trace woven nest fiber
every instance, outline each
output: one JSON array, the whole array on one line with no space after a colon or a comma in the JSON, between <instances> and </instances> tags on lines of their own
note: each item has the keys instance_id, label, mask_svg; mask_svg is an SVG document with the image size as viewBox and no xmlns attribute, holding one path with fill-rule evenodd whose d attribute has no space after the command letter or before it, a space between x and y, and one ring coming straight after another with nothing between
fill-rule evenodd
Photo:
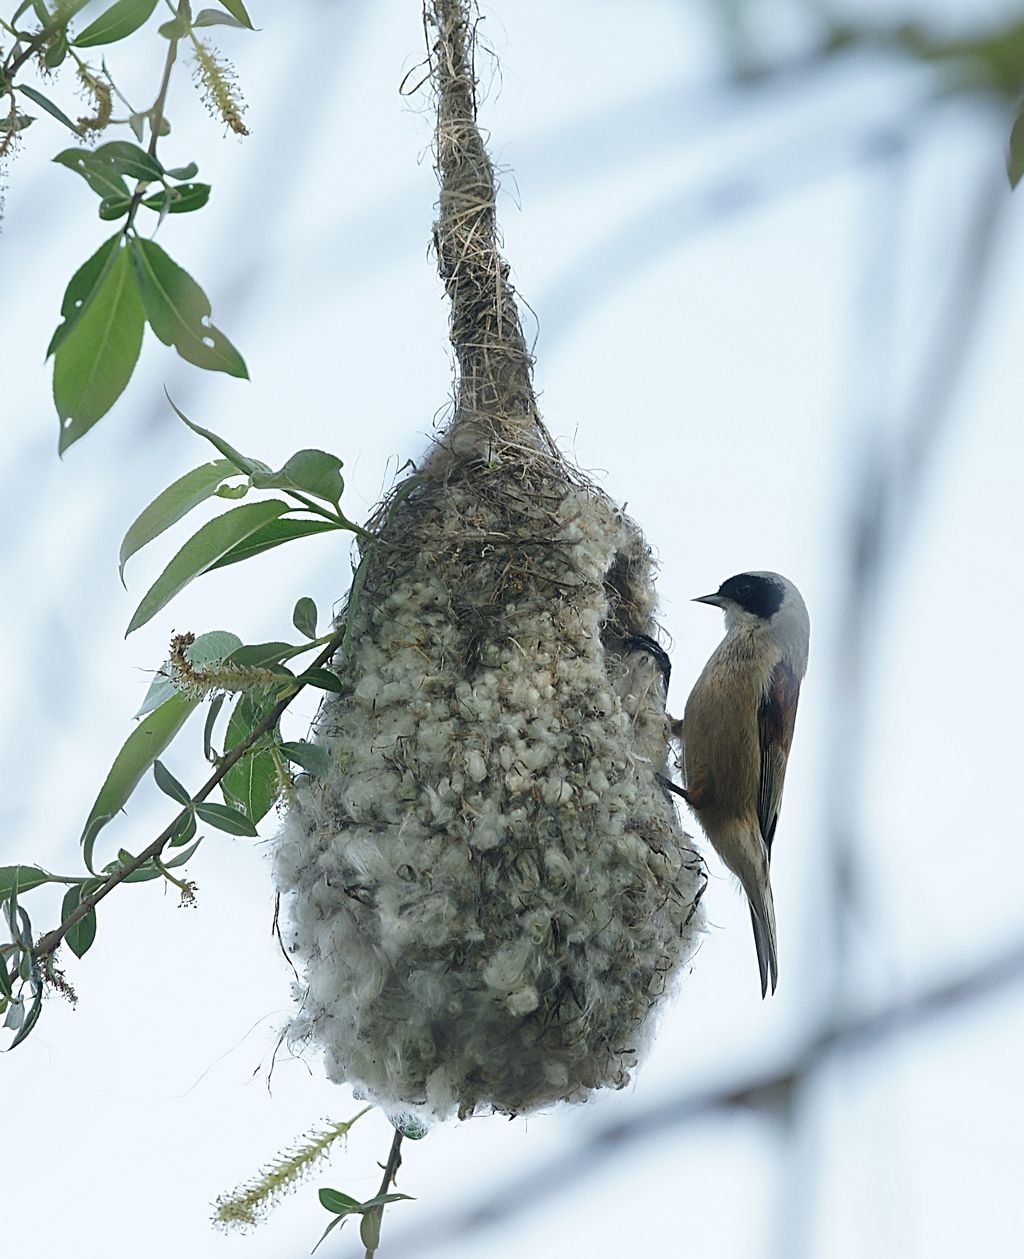
<instances>
[{"instance_id":1,"label":"woven nest fiber","mask_svg":"<svg viewBox=\"0 0 1024 1259\"><path fill-rule=\"evenodd\" d=\"M470 22L463 3L436 3L428 11L438 36L431 62L439 97L440 216L434 236L453 311L452 335L461 370L455 414L420 471L377 511L363 554L363 589L353 598L350 649L332 662L343 689L322 707L313 736L330 752L330 775L300 779L276 852L276 879L290 906L289 946L305 974L291 1038L323 1047L329 1077L380 1103L398 1121L407 1113L426 1120L489 1110L519 1113L628 1082L667 987L697 945L705 874L656 775L668 773L664 681L659 661L635 636L656 634L652 557L637 527L556 451L536 413L526 351L493 229L493 174L476 130L469 57Z\"/></svg>"}]
</instances>

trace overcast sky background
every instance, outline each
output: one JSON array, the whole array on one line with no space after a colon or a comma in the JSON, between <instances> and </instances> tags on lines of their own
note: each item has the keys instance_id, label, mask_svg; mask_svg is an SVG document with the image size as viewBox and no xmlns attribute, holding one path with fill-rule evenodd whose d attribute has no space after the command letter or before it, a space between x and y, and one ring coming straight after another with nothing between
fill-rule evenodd
<instances>
[{"instance_id":1,"label":"overcast sky background","mask_svg":"<svg viewBox=\"0 0 1024 1259\"><path fill-rule=\"evenodd\" d=\"M731 88L710 1L493 0L482 30L501 66L480 59L493 157L506 173L499 208L515 285L532 306L542 413L561 445L639 521L661 563L661 621L672 652L674 713L722 631L717 613L688 601L743 568L777 568L799 584L812 614L812 648L773 867L780 942L780 991L761 1003L747 909L712 856L708 937L664 1012L654 1048L629 1090L526 1120L475 1119L409 1145L398 1188L417 1197L386 1214L384 1256L715 1254L718 1258L1008 1255L1022 1231L1024 982L905 1034L836 1055L798 1087L787 1119L735 1110L652 1130L637 1143L594 1142L613 1122L666 1114L672 1098L765 1074L797 1052L828 1010L868 1011L968 971L1022 940L1024 869L1020 800L1021 382L1024 204L1002 175L1010 115L980 101L931 103L932 73L887 54L843 58L772 82ZM192 418L276 467L299 446L325 447L345 459L348 515L366 518L400 463L420 456L452 390L445 303L428 249L435 191L427 98L399 96L398 84L424 53L418 0L251 3L259 34L227 32L216 41L238 66L252 138L223 139L181 71L173 82L165 164L196 160L215 190L206 211L167 220L158 239L211 295L214 319L246 355L251 384L190 369L148 333L141 361L116 410L61 461L44 354L68 277L108 233L83 182L49 161L67 137L43 118L9 167L0 248L0 463L3 702L0 858L77 873L80 826L174 630L232 629L249 642L288 637L294 600L311 594L325 616L347 590L351 553L335 536L316 538L200 580L127 642L122 634L137 600L186 535L179 528L116 572L119 539L142 505L211 451L172 417L162 385ZM358 1108L348 1091L326 1084L318 1061L270 1057L289 1009L289 974L271 937L270 817L258 842L210 834L192 865L199 908L184 911L154 883L121 888L100 906L97 942L83 962L65 958L78 1009L51 998L32 1038L0 1063L5 1095L4 1252L32 1257L274 1259L307 1254L327 1219L315 1198L321 1184L364 1198L376 1192L390 1129L376 1114L253 1236L212 1231L208 1205L322 1117L345 1118ZM814 33L813 4L752 4L750 26L765 57L796 57ZM847 11L918 17L949 33L1021 10L980 0L880 2ZM147 785L104 834L105 854L143 847L168 821L167 800ZM108 56L123 91L149 103L164 52L154 31ZM453 1236L444 1222L557 1158L499 1226ZM877 520L884 507L881 562L851 577L851 521ZM203 779L199 721L165 760L193 788ZM304 735L316 702L301 696L286 720L293 739ZM57 920L42 891L27 899L38 931ZM361 1255L352 1226L318 1253ZM848 861L837 915L836 851ZM926 434L924 465L915 464L913 432Z\"/></svg>"}]
</instances>

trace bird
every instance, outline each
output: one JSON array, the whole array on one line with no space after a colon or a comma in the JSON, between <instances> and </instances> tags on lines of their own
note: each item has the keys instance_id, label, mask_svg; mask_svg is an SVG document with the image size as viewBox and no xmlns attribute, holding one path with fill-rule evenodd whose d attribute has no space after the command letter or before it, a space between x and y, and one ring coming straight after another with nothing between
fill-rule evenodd
<instances>
[{"instance_id":1,"label":"bird","mask_svg":"<svg viewBox=\"0 0 1024 1259\"><path fill-rule=\"evenodd\" d=\"M715 851L740 882L749 902L763 997L776 990L778 975L776 924L770 878L770 864L801 686L808 663L810 627L805 602L794 584L774 571L749 571L727 578L716 592L693 600L722 609L727 631L698 678L686 702L682 719L671 721L670 730L682 746L678 765L684 775L685 789L675 788L686 800Z\"/></svg>"}]
</instances>

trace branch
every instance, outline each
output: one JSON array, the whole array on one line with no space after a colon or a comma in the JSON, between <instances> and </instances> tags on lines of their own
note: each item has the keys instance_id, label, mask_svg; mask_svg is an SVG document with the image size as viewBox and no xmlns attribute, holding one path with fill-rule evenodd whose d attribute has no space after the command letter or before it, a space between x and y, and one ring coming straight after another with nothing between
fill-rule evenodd
<instances>
[{"instance_id":1,"label":"branch","mask_svg":"<svg viewBox=\"0 0 1024 1259\"><path fill-rule=\"evenodd\" d=\"M215 771L190 801L155 840L134 859L118 868L96 891L84 898L72 913L56 928L42 936L31 953L36 962L43 962L52 955L68 932L121 882L152 859L159 857L181 822L185 820L195 804L202 803L236 763L266 734L275 728L281 716L296 697L309 684L299 682L293 691L281 699L252 732L223 758ZM344 625L334 635L309 668L313 669L325 666L343 641L347 629Z\"/></svg>"},{"instance_id":2,"label":"branch","mask_svg":"<svg viewBox=\"0 0 1024 1259\"><path fill-rule=\"evenodd\" d=\"M392 1143L378 1195L382 1197L387 1194L390 1186L394 1182L402 1162L401 1149L403 1134L399 1128L395 1128ZM383 1204L371 1212L378 1219L377 1232L379 1236L379 1228L384 1209ZM373 1259L376 1253L377 1247L366 1247L364 1259Z\"/></svg>"}]
</instances>

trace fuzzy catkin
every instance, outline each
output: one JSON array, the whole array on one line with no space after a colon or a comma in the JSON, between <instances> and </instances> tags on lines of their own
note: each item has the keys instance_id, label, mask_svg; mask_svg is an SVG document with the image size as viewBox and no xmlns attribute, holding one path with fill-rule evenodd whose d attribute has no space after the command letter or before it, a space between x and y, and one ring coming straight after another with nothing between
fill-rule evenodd
<instances>
[{"instance_id":1,"label":"fuzzy catkin","mask_svg":"<svg viewBox=\"0 0 1024 1259\"><path fill-rule=\"evenodd\" d=\"M626 640L653 630L652 560L637 528L543 443L525 442L451 456L439 449L370 546L366 582L355 609L350 654L333 662L343 690L325 701L314 736L330 752L330 775L300 779L275 854L276 882L290 904L289 948L304 969L306 988L290 1030L293 1040L323 1047L328 1075L397 1115L434 1119L489 1110L518 1113L627 1083L669 982L693 951L702 923L703 868L655 774L667 772L664 699L658 663Z\"/></svg>"}]
</instances>

